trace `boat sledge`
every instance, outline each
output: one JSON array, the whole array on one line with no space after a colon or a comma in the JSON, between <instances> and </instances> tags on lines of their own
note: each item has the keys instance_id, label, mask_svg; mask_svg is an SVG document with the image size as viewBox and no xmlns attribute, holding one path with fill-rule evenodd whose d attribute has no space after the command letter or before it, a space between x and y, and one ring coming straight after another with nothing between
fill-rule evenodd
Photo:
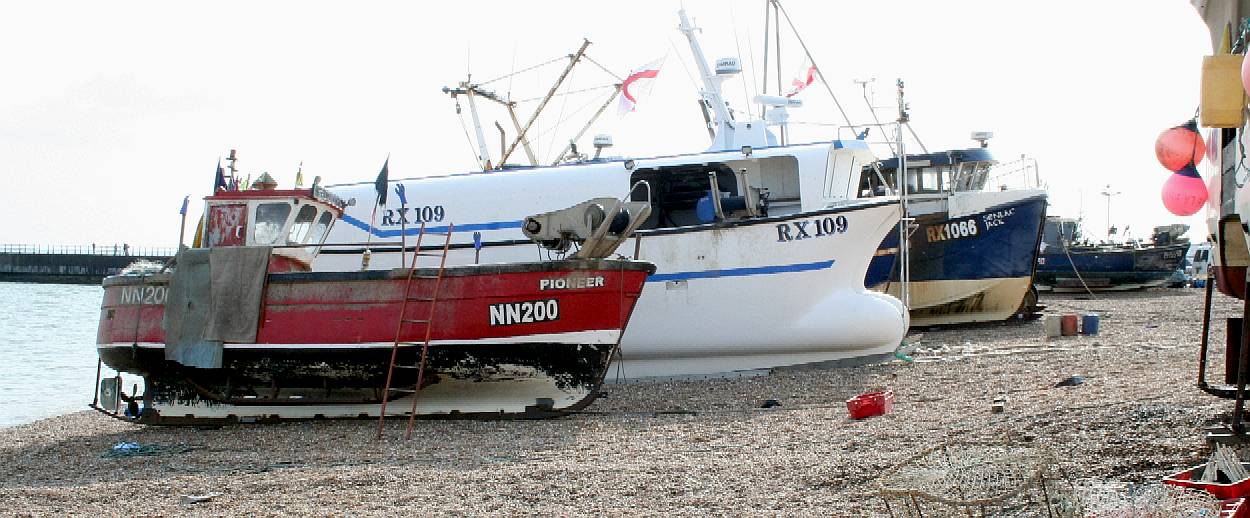
<instances>
[{"instance_id":1,"label":"boat sledge","mask_svg":"<svg viewBox=\"0 0 1250 518\"><path fill-rule=\"evenodd\" d=\"M537 242L580 245L583 252L559 260L485 264L423 266L414 253L401 267L337 272L313 271L310 264L331 245L324 241L349 203L315 184L312 189L221 190L205 199L204 226L198 244L180 251L170 267L105 278L97 345L101 363L120 374L100 381L94 408L110 415L147 424L192 424L405 415L439 417L547 417L579 409L594 400L653 264L606 258L650 212L647 203L599 199L543 216L542 221L576 220L580 225L556 225L533 234ZM441 260L454 233L448 225L438 246L424 247L434 233L418 226L416 247ZM128 393L122 375L142 378ZM600 220L582 218L590 208L600 211Z\"/></svg>"},{"instance_id":2,"label":"boat sledge","mask_svg":"<svg viewBox=\"0 0 1250 518\"><path fill-rule=\"evenodd\" d=\"M1089 243L1083 237L1079 220L1071 218L1047 217L1043 240L1038 257L1034 283L1040 291L1062 292L1107 291L1125 291L1164 286L1181 267L1189 246L1189 240L1179 237L1188 229L1188 225L1171 225L1156 227L1149 242L1101 243Z\"/></svg>"},{"instance_id":3,"label":"boat sledge","mask_svg":"<svg viewBox=\"0 0 1250 518\"><path fill-rule=\"evenodd\" d=\"M734 120L721 93L721 83L741 72L737 58L721 58L710 68L695 37L695 30L682 10L678 16L703 82L700 103L705 110L712 142L706 150L687 154L641 158L604 157L567 160L554 165L488 166L505 160L482 159L485 170L389 181L390 186L421 194L420 203L408 208L385 207L376 225L367 206L350 207L327 240L339 246L320 255L314 267L321 272L357 269L364 248L348 244L412 233L417 222L441 229L453 217L462 231L451 243L448 264L470 264L475 260L509 263L534 257L523 231L527 209L549 210L589 198L615 196L641 181L649 185L653 210L623 249L635 259L655 263L657 270L645 283L637 308L621 341L620 371L624 378L697 375L829 361L889 359L908 327L907 309L894 297L865 289L863 278L878 244L898 223L902 211L896 197L846 201L864 163L854 158L868 149L863 141L840 140L784 145L774 133L793 101L776 96L755 99L770 106L770 120ZM375 188L373 181L327 187L343 199L368 199ZM390 269L401 260L401 248L373 249L370 268ZM462 83L453 93L486 97L477 85ZM481 127L475 108L473 127ZM479 155L489 157L489 150L482 146Z\"/></svg>"},{"instance_id":4,"label":"boat sledge","mask_svg":"<svg viewBox=\"0 0 1250 518\"><path fill-rule=\"evenodd\" d=\"M987 148L977 148L908 155L906 159L907 213L911 220L907 301L913 326L926 326L1001 321L1016 317L1030 317L1038 298L1032 284L1048 197L1036 175L1036 164L1027 159L999 165ZM865 279L865 285L902 298L899 257L899 235L896 229L881 244ZM899 158L884 159L874 168L866 168L860 180L861 196L870 197L883 191L880 180L888 182L890 188L897 188ZM1009 188L1001 181L1010 176L1025 187Z\"/></svg>"}]
</instances>

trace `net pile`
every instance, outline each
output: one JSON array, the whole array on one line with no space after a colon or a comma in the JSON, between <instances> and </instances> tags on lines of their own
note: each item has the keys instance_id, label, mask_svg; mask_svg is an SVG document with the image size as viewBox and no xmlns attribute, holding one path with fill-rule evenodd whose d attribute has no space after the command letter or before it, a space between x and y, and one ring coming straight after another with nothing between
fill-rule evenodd
<instances>
[{"instance_id":1,"label":"net pile","mask_svg":"<svg viewBox=\"0 0 1250 518\"><path fill-rule=\"evenodd\" d=\"M895 517L948 516L1075 516L1079 507L1071 493L1072 486L1059 478L1052 455L1043 448L1009 443L947 442L929 448L886 471L879 479L879 493L890 515Z\"/></svg>"},{"instance_id":2,"label":"net pile","mask_svg":"<svg viewBox=\"0 0 1250 518\"><path fill-rule=\"evenodd\" d=\"M1085 488L1079 490L1084 516L1095 516L1099 518L1211 518L1220 516L1220 501L1207 493L1163 484L1150 484L1119 491L1114 490Z\"/></svg>"}]
</instances>

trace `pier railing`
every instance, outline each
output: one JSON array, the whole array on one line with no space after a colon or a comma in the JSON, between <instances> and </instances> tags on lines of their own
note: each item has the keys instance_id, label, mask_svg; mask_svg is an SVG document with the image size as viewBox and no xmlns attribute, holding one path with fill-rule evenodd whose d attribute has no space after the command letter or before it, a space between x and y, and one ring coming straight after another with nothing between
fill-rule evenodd
<instances>
[{"instance_id":1,"label":"pier railing","mask_svg":"<svg viewBox=\"0 0 1250 518\"><path fill-rule=\"evenodd\" d=\"M53 245L49 244L0 244L0 254L79 255L121 256L142 257L169 257L175 255L177 251L176 247L133 246L126 244Z\"/></svg>"}]
</instances>

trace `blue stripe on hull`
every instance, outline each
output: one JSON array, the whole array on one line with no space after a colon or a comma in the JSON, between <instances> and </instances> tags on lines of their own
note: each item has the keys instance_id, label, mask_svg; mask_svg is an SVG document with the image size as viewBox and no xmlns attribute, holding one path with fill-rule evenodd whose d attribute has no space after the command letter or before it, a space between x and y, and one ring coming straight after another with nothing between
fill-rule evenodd
<instances>
[{"instance_id":1,"label":"blue stripe on hull","mask_svg":"<svg viewBox=\"0 0 1250 518\"><path fill-rule=\"evenodd\" d=\"M519 229L522 225L522 221L498 221L500 222L473 223L454 226L457 232L465 232L508 229ZM402 229L383 230L376 227L372 227L367 223L346 214L342 214L341 219L348 224L380 238L397 237L405 233ZM448 231L448 225L432 226L427 224L425 231L432 233L444 233ZM416 236L420 230L420 223L409 224L406 230L406 235Z\"/></svg>"},{"instance_id":2,"label":"blue stripe on hull","mask_svg":"<svg viewBox=\"0 0 1250 518\"><path fill-rule=\"evenodd\" d=\"M910 273L912 281L974 280L1031 276L1036 259L1041 228L1045 217L1046 201L1043 196L994 207L980 213L953 219L918 216L920 225L909 241L911 260ZM888 281L897 281L896 254L882 254L871 260L865 280L866 287L876 286ZM879 246L879 253L898 247L898 233L896 228ZM975 234L970 228L975 225Z\"/></svg>"}]
</instances>

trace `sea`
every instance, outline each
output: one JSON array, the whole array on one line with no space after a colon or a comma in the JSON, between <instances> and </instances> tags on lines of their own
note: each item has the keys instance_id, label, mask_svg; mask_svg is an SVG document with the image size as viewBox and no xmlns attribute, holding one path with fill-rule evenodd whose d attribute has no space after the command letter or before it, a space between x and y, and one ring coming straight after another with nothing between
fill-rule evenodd
<instances>
[{"instance_id":1,"label":"sea","mask_svg":"<svg viewBox=\"0 0 1250 518\"><path fill-rule=\"evenodd\" d=\"M32 422L41 419L87 409L94 395L97 360L95 345L100 306L103 290L99 285L79 285L0 282L0 428Z\"/></svg>"}]
</instances>

